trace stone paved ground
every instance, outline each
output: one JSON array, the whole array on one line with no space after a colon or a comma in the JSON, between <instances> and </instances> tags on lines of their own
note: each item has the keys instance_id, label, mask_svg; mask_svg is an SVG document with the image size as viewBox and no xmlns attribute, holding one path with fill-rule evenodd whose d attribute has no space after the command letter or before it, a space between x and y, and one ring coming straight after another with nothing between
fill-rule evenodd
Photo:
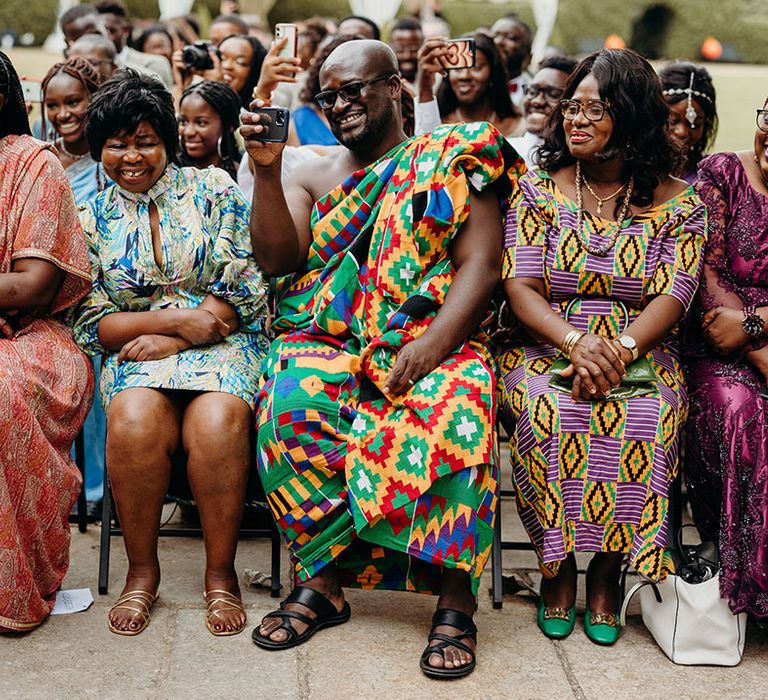
<instances>
[{"instance_id":1,"label":"stone paved ground","mask_svg":"<svg viewBox=\"0 0 768 700\"><path fill-rule=\"evenodd\" d=\"M108 699L287 698L313 699L378 697L394 700L416 698L530 698L596 700L620 698L768 698L768 633L750 627L743 664L735 668L689 668L672 665L654 643L636 614L616 646L606 650L587 641L580 618L573 636L562 642L550 641L537 632L533 599L523 595L507 596L502 610L492 610L489 597L490 569L485 577L476 620L480 630L479 666L470 678L452 683L428 681L417 668L435 601L428 597L400 593L348 591L353 616L349 624L319 633L307 644L280 654L261 651L250 642L251 627L276 604L266 591L250 589L243 593L250 620L246 634L214 639L203 625L202 579L202 542L197 539L161 539L161 560L165 577L149 629L136 638L118 637L107 630L106 611L118 592L127 566L119 538L113 541L110 595L100 597L96 591L99 528L91 526L86 534L72 533L72 564L64 588L90 587L97 601L88 612L49 619L41 628L22 638L0 638L0 699ZM269 545L262 541L243 541L238 555L238 568L269 569ZM531 553L505 553L505 569L535 575ZM510 531L520 535L512 504L506 502L504 515Z\"/></svg>"}]
</instances>

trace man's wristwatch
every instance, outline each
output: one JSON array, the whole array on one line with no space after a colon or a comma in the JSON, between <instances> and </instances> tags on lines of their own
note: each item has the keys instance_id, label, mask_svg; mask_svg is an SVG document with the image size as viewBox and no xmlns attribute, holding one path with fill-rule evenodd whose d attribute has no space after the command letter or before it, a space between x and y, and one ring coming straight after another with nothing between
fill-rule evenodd
<instances>
[{"instance_id":1,"label":"man's wristwatch","mask_svg":"<svg viewBox=\"0 0 768 700\"><path fill-rule=\"evenodd\" d=\"M745 305L743 309L743 314L742 327L746 335L753 339L760 339L765 333L765 325L760 315L756 313L756 309L754 305Z\"/></svg>"},{"instance_id":2,"label":"man's wristwatch","mask_svg":"<svg viewBox=\"0 0 768 700\"><path fill-rule=\"evenodd\" d=\"M638 348L635 339L630 336L626 335L621 335L618 339L618 341L622 347L630 351L632 356L632 362L638 358Z\"/></svg>"}]
</instances>

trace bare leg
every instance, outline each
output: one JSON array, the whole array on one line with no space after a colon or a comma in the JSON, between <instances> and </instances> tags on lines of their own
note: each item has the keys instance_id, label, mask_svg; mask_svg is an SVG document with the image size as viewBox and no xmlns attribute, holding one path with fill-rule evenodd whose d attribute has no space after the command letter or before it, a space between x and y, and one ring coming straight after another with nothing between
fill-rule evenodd
<instances>
[{"instance_id":1,"label":"bare leg","mask_svg":"<svg viewBox=\"0 0 768 700\"><path fill-rule=\"evenodd\" d=\"M592 613L616 614L619 603L619 581L622 562L624 558L624 553L602 552L594 555L589 565L587 573L587 603Z\"/></svg>"},{"instance_id":2,"label":"bare leg","mask_svg":"<svg viewBox=\"0 0 768 700\"><path fill-rule=\"evenodd\" d=\"M471 589L471 582L468 572L454 569L444 569L440 596L437 605L437 610L446 608L456 610L472 617L476 606L476 601ZM456 647L450 646L444 650L445 659L437 654L430 654L427 663L436 668L457 668L470 664L471 656L465 651ZM454 636L463 631L451 626L441 625L435 628L434 632ZM471 639L466 637L459 640L474 650L477 644ZM432 645L439 643L435 641Z\"/></svg>"},{"instance_id":3,"label":"bare leg","mask_svg":"<svg viewBox=\"0 0 768 700\"><path fill-rule=\"evenodd\" d=\"M239 530L244 506L250 455L250 433L253 419L250 407L241 399L230 394L218 392L205 392L192 399L184 411L182 422L182 441L188 457L187 468L190 486L199 509L206 554L205 591L224 590L240 598L240 591L234 564ZM216 632L241 630L247 621L245 613L222 604L220 612L211 619ZM212 593L208 598L221 597Z\"/></svg>"},{"instance_id":4,"label":"bare leg","mask_svg":"<svg viewBox=\"0 0 768 700\"><path fill-rule=\"evenodd\" d=\"M335 564L329 564L312 578L301 585L319 592L326 596L340 613L344 605L344 596L339 583L337 570ZM268 618L263 620L260 626L260 635L269 637L272 641L281 642L288 638L288 633L283 629L275 629L283 622L276 618ZM310 618L316 618L316 613L305 606L291 603L286 606L288 610L294 610L305 615ZM299 634L305 631L307 626L298 620L291 618L290 623Z\"/></svg>"},{"instance_id":5,"label":"bare leg","mask_svg":"<svg viewBox=\"0 0 768 700\"><path fill-rule=\"evenodd\" d=\"M561 564L557 574L554 578L543 578L541 584L541 592L546 608L561 608L568 610L574 605L577 591L577 569L574 554L570 552Z\"/></svg>"},{"instance_id":6,"label":"bare leg","mask_svg":"<svg viewBox=\"0 0 768 700\"><path fill-rule=\"evenodd\" d=\"M142 590L155 593L161 580L157 553L158 535L162 507L170 476L171 456L177 449L179 437L179 414L176 404L168 393L148 388L130 388L117 394L110 404L107 431L106 459L118 516L122 527L129 567L123 592ZM140 623L139 616L127 609L117 609L109 613L112 626L126 631L138 629Z\"/></svg>"}]
</instances>

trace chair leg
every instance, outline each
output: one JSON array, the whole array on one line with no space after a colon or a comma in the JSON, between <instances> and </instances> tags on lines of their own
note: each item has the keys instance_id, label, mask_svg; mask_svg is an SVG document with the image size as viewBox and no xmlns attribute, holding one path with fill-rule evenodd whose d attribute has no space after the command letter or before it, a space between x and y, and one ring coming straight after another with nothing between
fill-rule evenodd
<instances>
[{"instance_id":1,"label":"chair leg","mask_svg":"<svg viewBox=\"0 0 768 700\"><path fill-rule=\"evenodd\" d=\"M501 534L501 499L499 498L494 527L494 532L492 544L492 607L495 609L501 609L503 605L502 559Z\"/></svg>"},{"instance_id":2,"label":"chair leg","mask_svg":"<svg viewBox=\"0 0 768 700\"><path fill-rule=\"evenodd\" d=\"M281 551L282 543L277 528L273 526L273 532L271 538L271 597L276 598L280 597L280 581Z\"/></svg>"},{"instance_id":3,"label":"chair leg","mask_svg":"<svg viewBox=\"0 0 768 700\"><path fill-rule=\"evenodd\" d=\"M99 558L98 589L99 594L105 595L108 591L110 552L112 529L112 524L111 511L112 507L111 500L111 489L107 472L105 470L104 479L101 520L100 553Z\"/></svg>"},{"instance_id":4,"label":"chair leg","mask_svg":"<svg viewBox=\"0 0 768 700\"><path fill-rule=\"evenodd\" d=\"M85 480L86 476L85 471L85 449L83 432L81 431L75 440L74 446L75 452L75 461L80 471L82 479L82 487L77 499L77 520L79 532L84 534L87 530L87 506L85 488Z\"/></svg>"}]
</instances>

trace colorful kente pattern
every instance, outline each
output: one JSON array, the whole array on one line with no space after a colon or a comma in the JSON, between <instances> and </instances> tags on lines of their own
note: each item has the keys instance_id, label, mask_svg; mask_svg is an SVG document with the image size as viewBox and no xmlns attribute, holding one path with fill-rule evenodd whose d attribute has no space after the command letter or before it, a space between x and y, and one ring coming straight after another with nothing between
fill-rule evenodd
<instances>
[{"instance_id":1,"label":"colorful kente pattern","mask_svg":"<svg viewBox=\"0 0 768 700\"><path fill-rule=\"evenodd\" d=\"M497 357L505 388L499 411L510 428L513 475L520 515L539 556L541 571L553 577L567 554L572 551L627 552L637 572L654 580L664 576L669 563L664 558L667 530L668 488L678 469L678 434L686 419L687 399L675 331L648 355L659 379L656 393L623 401L571 401L570 396L549 387L549 369L557 354L553 347L523 339L500 350ZM588 254L575 232L576 204L565 197L544 171L531 171L521 179L507 215L503 278L540 278L553 309L561 314L574 298L569 320L579 329L615 338L623 330L624 320L619 301L626 305L631 322L657 294L672 295L688 310L697 287L706 232L706 210L692 188L628 221L611 252L605 259ZM586 213L584 223L593 244L602 243L615 224Z\"/></svg>"},{"instance_id":2,"label":"colorful kente pattern","mask_svg":"<svg viewBox=\"0 0 768 700\"><path fill-rule=\"evenodd\" d=\"M498 460L494 427L496 413L493 362L480 334L474 335L400 397L387 397L381 392L400 348L424 333L443 303L454 273L447 249L469 214L469 185L480 191L494 182L504 199L524 166L494 128L486 124L447 126L401 144L373 165L354 174L314 205L311 220L313 239L304 270L278 283L278 313L273 327L279 334L267 358L257 403L258 466L277 524L290 546L300 581L310 578L330 562L336 560L345 585L424 591L438 590L440 565L465 570L471 575L475 591L491 545L497 494Z\"/></svg>"}]
</instances>

